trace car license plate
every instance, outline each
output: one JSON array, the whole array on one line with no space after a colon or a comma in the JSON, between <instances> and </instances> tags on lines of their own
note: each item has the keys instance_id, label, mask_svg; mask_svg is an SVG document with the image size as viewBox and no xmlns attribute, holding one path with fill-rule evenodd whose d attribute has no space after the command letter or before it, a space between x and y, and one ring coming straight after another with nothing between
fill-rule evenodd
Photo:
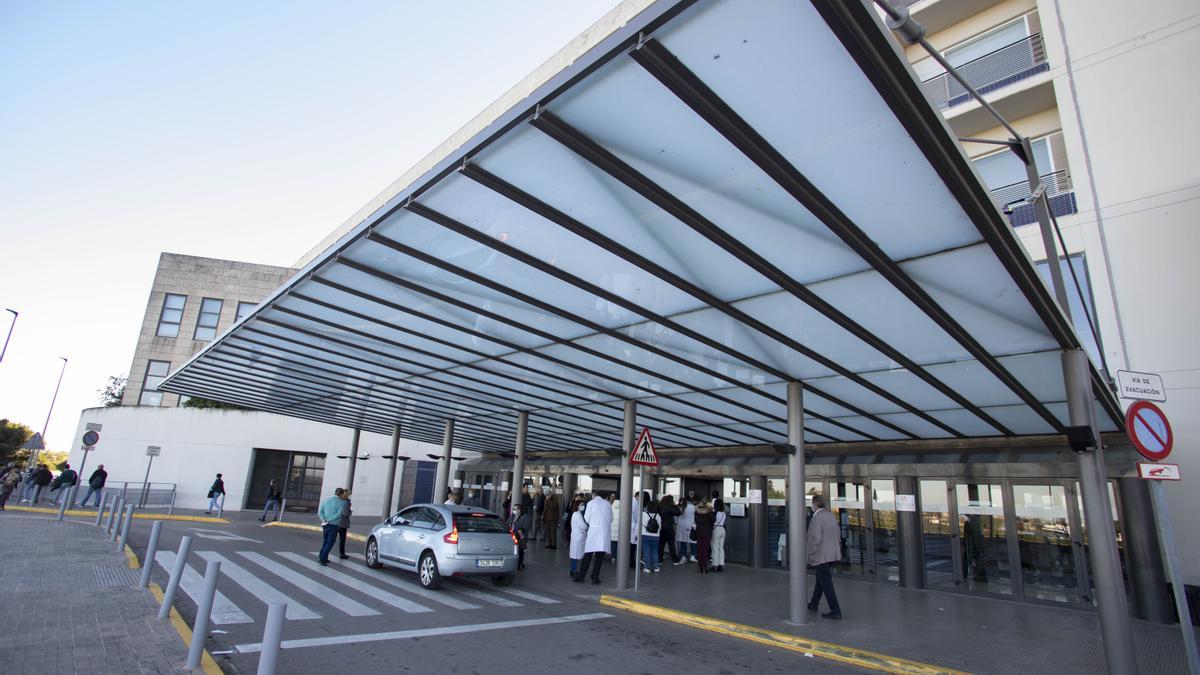
<instances>
[{"instance_id":1,"label":"car license plate","mask_svg":"<svg viewBox=\"0 0 1200 675\"><path fill-rule=\"evenodd\" d=\"M503 566L503 561L500 559L478 559L476 562L476 566L480 568L498 568Z\"/></svg>"}]
</instances>

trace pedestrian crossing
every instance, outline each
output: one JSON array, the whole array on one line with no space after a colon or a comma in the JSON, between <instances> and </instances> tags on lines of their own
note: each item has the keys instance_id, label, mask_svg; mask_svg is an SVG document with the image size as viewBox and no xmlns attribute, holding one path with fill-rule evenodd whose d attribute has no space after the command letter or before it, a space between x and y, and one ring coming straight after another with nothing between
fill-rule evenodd
<instances>
[{"instance_id":1,"label":"pedestrian crossing","mask_svg":"<svg viewBox=\"0 0 1200 675\"><path fill-rule=\"evenodd\" d=\"M212 622L217 625L254 623L264 618L266 605L277 602L287 602L286 620L305 621L339 616L366 617L397 611L406 614L426 614L447 609L465 611L499 607L510 608L526 605L547 605L560 603L557 599L521 589L494 587L488 581L451 579L440 590L429 590L420 586L413 576L391 570L371 570L360 561L347 560L334 566L320 566L313 557L291 552L264 552L253 550L240 550L232 552L196 551L185 568L178 588L199 605L202 590L204 562L219 561L221 577L213 604ZM155 554L155 562L170 575L176 560L176 553L161 550ZM245 593L233 593L245 607L240 607L221 590L229 581Z\"/></svg>"}]
</instances>

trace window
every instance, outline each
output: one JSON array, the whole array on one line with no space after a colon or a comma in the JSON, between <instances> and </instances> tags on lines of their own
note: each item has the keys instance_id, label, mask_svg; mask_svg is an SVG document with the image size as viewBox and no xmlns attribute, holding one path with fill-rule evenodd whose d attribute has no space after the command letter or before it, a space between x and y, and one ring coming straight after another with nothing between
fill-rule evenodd
<instances>
[{"instance_id":1,"label":"window","mask_svg":"<svg viewBox=\"0 0 1200 675\"><path fill-rule=\"evenodd\" d=\"M235 321L240 321L247 316L257 307L257 303L247 302L238 302L236 310Z\"/></svg>"},{"instance_id":2,"label":"window","mask_svg":"<svg viewBox=\"0 0 1200 675\"><path fill-rule=\"evenodd\" d=\"M215 338L223 302L221 299L203 298L195 332L194 339L205 341L210 341Z\"/></svg>"},{"instance_id":3,"label":"window","mask_svg":"<svg viewBox=\"0 0 1200 675\"><path fill-rule=\"evenodd\" d=\"M945 51L944 57L953 66L958 67L1028 37L1029 33L1029 28L1024 17L1016 20L970 40L965 43Z\"/></svg>"},{"instance_id":4,"label":"window","mask_svg":"<svg viewBox=\"0 0 1200 675\"><path fill-rule=\"evenodd\" d=\"M157 390L163 379L169 374L170 362L165 361L149 360L138 405L158 406L162 404L163 393Z\"/></svg>"},{"instance_id":5,"label":"window","mask_svg":"<svg viewBox=\"0 0 1200 675\"><path fill-rule=\"evenodd\" d=\"M166 294L160 316L156 332L157 336L177 338L187 296L175 294Z\"/></svg>"}]
</instances>

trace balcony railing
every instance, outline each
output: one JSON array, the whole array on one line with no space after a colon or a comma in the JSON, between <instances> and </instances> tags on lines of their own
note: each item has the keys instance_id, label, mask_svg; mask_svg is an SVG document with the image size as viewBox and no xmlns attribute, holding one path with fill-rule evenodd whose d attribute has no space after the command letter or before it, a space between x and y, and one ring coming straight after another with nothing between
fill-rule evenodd
<instances>
[{"instance_id":1,"label":"balcony railing","mask_svg":"<svg viewBox=\"0 0 1200 675\"><path fill-rule=\"evenodd\" d=\"M1021 181L991 190L992 200L1008 218L1013 227L1038 222L1034 205L1028 202L1031 192L1027 181ZM1065 169L1041 176L1049 201L1051 212L1056 216L1070 215L1078 211L1069 171Z\"/></svg>"},{"instance_id":2,"label":"balcony railing","mask_svg":"<svg viewBox=\"0 0 1200 675\"><path fill-rule=\"evenodd\" d=\"M1042 36L1037 33L984 55L957 67L959 73L982 95L1049 69ZM922 86L930 98L939 109L943 110L969 101L971 96L960 83L945 72L924 82Z\"/></svg>"}]
</instances>

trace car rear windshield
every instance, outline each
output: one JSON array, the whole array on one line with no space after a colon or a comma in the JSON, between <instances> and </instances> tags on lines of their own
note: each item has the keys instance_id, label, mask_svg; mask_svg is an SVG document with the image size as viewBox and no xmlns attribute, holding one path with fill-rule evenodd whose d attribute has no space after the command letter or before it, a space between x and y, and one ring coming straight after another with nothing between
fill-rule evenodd
<instances>
[{"instance_id":1,"label":"car rear windshield","mask_svg":"<svg viewBox=\"0 0 1200 675\"><path fill-rule=\"evenodd\" d=\"M507 533L508 529L501 521L499 517L494 515L474 514L460 514L455 516L455 522L459 532Z\"/></svg>"}]
</instances>

